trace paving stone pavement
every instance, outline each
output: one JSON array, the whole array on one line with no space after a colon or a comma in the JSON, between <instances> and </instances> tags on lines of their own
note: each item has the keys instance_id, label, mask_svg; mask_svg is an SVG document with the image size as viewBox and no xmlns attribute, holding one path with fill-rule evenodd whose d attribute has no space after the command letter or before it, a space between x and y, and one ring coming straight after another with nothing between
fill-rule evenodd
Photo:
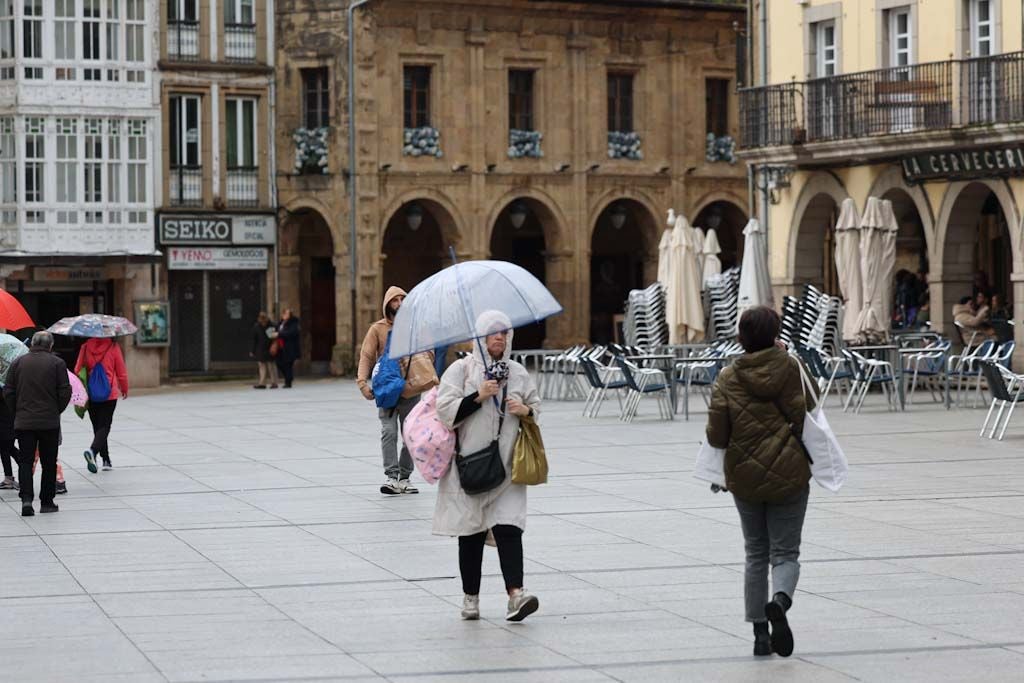
<instances>
[{"instance_id":1,"label":"paving stone pavement","mask_svg":"<svg viewBox=\"0 0 1024 683\"><path fill-rule=\"evenodd\" d=\"M22 519L15 493L0 495L0 663L5 681L413 680L418 681L676 681L680 680L899 681L1019 680L1024 667L1024 415L1001 444L977 438L984 410L947 411L936 404L921 404L902 414L888 413L875 395L859 417L828 411L853 465L849 485L836 497L813 486L803 543L803 574L791 618L798 648L791 659L754 660L749 626L742 621L742 540L733 501L692 479L692 466L705 415L698 399L690 422L659 423L655 406L646 401L635 424L619 424L612 399L597 420L582 419L580 402L545 404L542 425L552 467L551 484L530 490L530 516L525 540L527 587L541 597L541 610L520 625L503 622L504 600L496 552L486 551L482 622L461 622L456 541L430 536L434 488L421 483L419 496L383 497L376 414L347 380L298 381L294 389L257 392L239 385L162 389L119 404L112 437L113 471L89 474L80 455L89 440L88 422L66 413L62 456L70 494L58 497L61 513Z\"/></svg>"}]
</instances>

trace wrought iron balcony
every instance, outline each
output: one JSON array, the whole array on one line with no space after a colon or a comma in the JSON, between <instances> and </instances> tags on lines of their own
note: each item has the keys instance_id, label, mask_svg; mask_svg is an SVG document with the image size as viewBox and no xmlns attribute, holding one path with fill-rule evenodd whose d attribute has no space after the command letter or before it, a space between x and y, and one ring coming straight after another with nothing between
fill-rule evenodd
<instances>
[{"instance_id":1,"label":"wrought iron balcony","mask_svg":"<svg viewBox=\"0 0 1024 683\"><path fill-rule=\"evenodd\" d=\"M964 60L952 60L839 75L799 82L742 89L739 93L741 120L741 147L747 149L833 141L949 129L953 127L1024 122L1024 52Z\"/></svg>"},{"instance_id":2,"label":"wrought iron balcony","mask_svg":"<svg viewBox=\"0 0 1024 683\"><path fill-rule=\"evenodd\" d=\"M202 206L202 168L198 166L172 166L170 170L169 203L174 206Z\"/></svg>"},{"instance_id":3,"label":"wrought iron balcony","mask_svg":"<svg viewBox=\"0 0 1024 683\"><path fill-rule=\"evenodd\" d=\"M229 168L227 173L226 192L227 206L232 207L252 208L259 206L258 175L258 169L254 167Z\"/></svg>"},{"instance_id":4,"label":"wrought iron balcony","mask_svg":"<svg viewBox=\"0 0 1024 683\"><path fill-rule=\"evenodd\" d=\"M169 58L178 61L193 61L198 59L200 53L199 48L199 21L170 20L167 27L167 53Z\"/></svg>"},{"instance_id":5,"label":"wrought iron balcony","mask_svg":"<svg viewBox=\"0 0 1024 683\"><path fill-rule=\"evenodd\" d=\"M246 63L256 61L256 24L226 24L224 40L225 50L225 59L229 61Z\"/></svg>"}]
</instances>

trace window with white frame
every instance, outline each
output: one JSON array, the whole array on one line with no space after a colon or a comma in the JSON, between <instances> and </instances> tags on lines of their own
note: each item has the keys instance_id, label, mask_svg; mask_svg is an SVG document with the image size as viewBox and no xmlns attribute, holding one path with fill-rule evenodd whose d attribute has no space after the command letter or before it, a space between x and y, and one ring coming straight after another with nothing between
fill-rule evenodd
<instances>
[{"instance_id":1,"label":"window with white frame","mask_svg":"<svg viewBox=\"0 0 1024 683\"><path fill-rule=\"evenodd\" d=\"M196 95L176 95L170 97L169 135L170 141L169 159L170 167L170 203L179 205L199 203L202 198L201 139L201 98Z\"/></svg>"},{"instance_id":2,"label":"window with white frame","mask_svg":"<svg viewBox=\"0 0 1024 683\"><path fill-rule=\"evenodd\" d=\"M816 77L824 77L835 75L837 71L836 26L834 21L825 21L814 24L815 38Z\"/></svg>"},{"instance_id":3,"label":"window with white frame","mask_svg":"<svg viewBox=\"0 0 1024 683\"><path fill-rule=\"evenodd\" d=\"M251 98L237 99L229 98L226 102L227 147L228 169L249 169L255 167L256 135L256 106L257 100Z\"/></svg>"},{"instance_id":4,"label":"window with white frame","mask_svg":"<svg viewBox=\"0 0 1024 683\"><path fill-rule=\"evenodd\" d=\"M14 0L0 0L0 80L14 80L14 66L11 62L15 59L15 40L14 29L15 25L14 10Z\"/></svg>"},{"instance_id":5,"label":"window with white frame","mask_svg":"<svg viewBox=\"0 0 1024 683\"><path fill-rule=\"evenodd\" d=\"M43 56L43 0L24 0L23 13L22 55L25 60L41 60ZM43 67L25 65L24 70L24 78L29 79L43 79Z\"/></svg>"},{"instance_id":6,"label":"window with white frame","mask_svg":"<svg viewBox=\"0 0 1024 683\"><path fill-rule=\"evenodd\" d=\"M253 0L224 0L225 4L225 25L232 25L255 26L254 4Z\"/></svg>"},{"instance_id":7,"label":"window with white frame","mask_svg":"<svg viewBox=\"0 0 1024 683\"><path fill-rule=\"evenodd\" d=\"M969 12L971 51L971 57L984 57L992 55L995 51L994 38L994 28L993 9L991 0L970 0Z\"/></svg>"},{"instance_id":8,"label":"window with white frame","mask_svg":"<svg viewBox=\"0 0 1024 683\"><path fill-rule=\"evenodd\" d=\"M85 119L84 124L84 203L101 203L103 199L103 124L101 119Z\"/></svg>"},{"instance_id":9,"label":"window with white frame","mask_svg":"<svg viewBox=\"0 0 1024 683\"><path fill-rule=\"evenodd\" d=\"M257 149L256 138L257 100L252 98L227 98L225 105L227 160L228 166L226 192L228 204L234 206L254 206L258 204L258 175L256 160Z\"/></svg>"},{"instance_id":10,"label":"window with white frame","mask_svg":"<svg viewBox=\"0 0 1024 683\"><path fill-rule=\"evenodd\" d=\"M198 0L167 0L168 25L167 36L167 48L168 56L179 59L196 59L199 54L199 15Z\"/></svg>"},{"instance_id":11,"label":"window with white frame","mask_svg":"<svg viewBox=\"0 0 1024 683\"><path fill-rule=\"evenodd\" d=\"M143 119L128 119L127 124L127 139L128 145L127 168L128 181L127 202L131 204L139 204L147 202L146 174L148 155L147 132L147 122Z\"/></svg>"},{"instance_id":12,"label":"window with white frame","mask_svg":"<svg viewBox=\"0 0 1024 683\"><path fill-rule=\"evenodd\" d=\"M76 34L77 30L76 21L76 6L77 0L54 0L54 60L63 63L58 65L55 71L55 80L76 80L76 69L68 64L73 64L77 61L76 44Z\"/></svg>"},{"instance_id":13,"label":"window with white frame","mask_svg":"<svg viewBox=\"0 0 1024 683\"><path fill-rule=\"evenodd\" d=\"M142 63L146 61L146 17L145 0L126 0L125 51L125 58L130 63ZM130 82L145 82L145 70L134 68L130 65L125 79Z\"/></svg>"},{"instance_id":14,"label":"window with white frame","mask_svg":"<svg viewBox=\"0 0 1024 683\"><path fill-rule=\"evenodd\" d=\"M45 123L43 117L28 117L25 119L24 156L25 196L24 201L30 203L42 203L45 199L44 187L45 153Z\"/></svg>"},{"instance_id":15,"label":"window with white frame","mask_svg":"<svg viewBox=\"0 0 1024 683\"><path fill-rule=\"evenodd\" d=\"M122 155L121 151L122 139L122 122L117 119L111 119L106 122L106 146L107 170L106 175L107 195L108 203L117 204L121 202L122 192L121 186L122 180ZM109 211L108 216L109 222L113 224L120 223L121 211Z\"/></svg>"},{"instance_id":16,"label":"window with white frame","mask_svg":"<svg viewBox=\"0 0 1024 683\"><path fill-rule=\"evenodd\" d=\"M121 29L120 0L107 0L106 11L105 40L105 54L107 62L116 62L120 60L121 50L120 51ZM116 68L108 68L107 73L108 81L120 81L120 70Z\"/></svg>"},{"instance_id":17,"label":"window with white frame","mask_svg":"<svg viewBox=\"0 0 1024 683\"><path fill-rule=\"evenodd\" d=\"M100 62L102 53L101 48L102 18L100 0L82 0L83 5L82 40L82 57L85 64L83 71L83 80L88 81L99 81L101 76L101 69L88 63L93 62Z\"/></svg>"},{"instance_id":18,"label":"window with white frame","mask_svg":"<svg viewBox=\"0 0 1024 683\"><path fill-rule=\"evenodd\" d=\"M61 203L72 203L77 202L78 151L78 120L71 118L56 118L56 202Z\"/></svg>"},{"instance_id":19,"label":"window with white frame","mask_svg":"<svg viewBox=\"0 0 1024 683\"><path fill-rule=\"evenodd\" d=\"M0 204L14 206L17 202L17 161L16 138L14 130L14 118L9 116L0 118ZM13 222L7 219L7 211L4 211L4 223Z\"/></svg>"},{"instance_id":20,"label":"window with white frame","mask_svg":"<svg viewBox=\"0 0 1024 683\"><path fill-rule=\"evenodd\" d=\"M913 63L911 27L911 12L909 6L888 10L889 66L894 67L907 66Z\"/></svg>"}]
</instances>

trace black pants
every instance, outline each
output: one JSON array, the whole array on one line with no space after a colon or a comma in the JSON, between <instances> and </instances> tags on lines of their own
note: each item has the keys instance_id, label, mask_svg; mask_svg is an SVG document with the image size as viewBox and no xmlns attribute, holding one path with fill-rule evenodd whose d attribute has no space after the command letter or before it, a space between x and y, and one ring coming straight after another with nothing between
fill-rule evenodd
<instances>
[{"instance_id":1,"label":"black pants","mask_svg":"<svg viewBox=\"0 0 1024 683\"><path fill-rule=\"evenodd\" d=\"M294 378L294 360L278 360L277 365L279 370L284 379L285 386L291 386Z\"/></svg>"},{"instance_id":2,"label":"black pants","mask_svg":"<svg viewBox=\"0 0 1024 683\"><path fill-rule=\"evenodd\" d=\"M0 460L2 460L2 466L5 477L13 477L12 461L16 464L20 461L17 449L13 438L8 440L0 440Z\"/></svg>"},{"instance_id":3,"label":"black pants","mask_svg":"<svg viewBox=\"0 0 1024 683\"><path fill-rule=\"evenodd\" d=\"M496 525L492 530L496 542L502 572L507 589L521 588L523 584L523 565L522 530L517 527L509 525ZM472 535L459 537L459 564L464 593L468 595L478 595L480 590L483 553L487 531Z\"/></svg>"},{"instance_id":4,"label":"black pants","mask_svg":"<svg viewBox=\"0 0 1024 683\"><path fill-rule=\"evenodd\" d=\"M117 399L100 402L90 402L88 412L93 429L94 437L91 449L96 456L109 456L108 438L112 424L113 415L117 404Z\"/></svg>"},{"instance_id":5,"label":"black pants","mask_svg":"<svg viewBox=\"0 0 1024 683\"><path fill-rule=\"evenodd\" d=\"M37 447L40 454L41 473L40 501L47 504L53 503L55 492L58 452L60 436L60 429L50 430L16 430L19 452L20 499L25 503L31 503L34 498L34 488L32 471Z\"/></svg>"}]
</instances>

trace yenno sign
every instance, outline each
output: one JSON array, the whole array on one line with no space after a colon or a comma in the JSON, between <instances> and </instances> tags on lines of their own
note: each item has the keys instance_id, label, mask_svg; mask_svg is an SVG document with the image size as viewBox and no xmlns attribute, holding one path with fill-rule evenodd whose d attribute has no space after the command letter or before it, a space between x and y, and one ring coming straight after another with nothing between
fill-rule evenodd
<instances>
[{"instance_id":1,"label":"yenno sign","mask_svg":"<svg viewBox=\"0 0 1024 683\"><path fill-rule=\"evenodd\" d=\"M919 153L902 157L901 162L904 176L908 184L932 179L955 180L962 180L987 177L1013 176L1024 175L1024 148L1017 145L987 148L969 150L955 150Z\"/></svg>"},{"instance_id":2,"label":"yenno sign","mask_svg":"<svg viewBox=\"0 0 1024 683\"><path fill-rule=\"evenodd\" d=\"M268 266L268 249L264 247L172 247L167 250L167 269L172 270L266 270Z\"/></svg>"}]
</instances>

